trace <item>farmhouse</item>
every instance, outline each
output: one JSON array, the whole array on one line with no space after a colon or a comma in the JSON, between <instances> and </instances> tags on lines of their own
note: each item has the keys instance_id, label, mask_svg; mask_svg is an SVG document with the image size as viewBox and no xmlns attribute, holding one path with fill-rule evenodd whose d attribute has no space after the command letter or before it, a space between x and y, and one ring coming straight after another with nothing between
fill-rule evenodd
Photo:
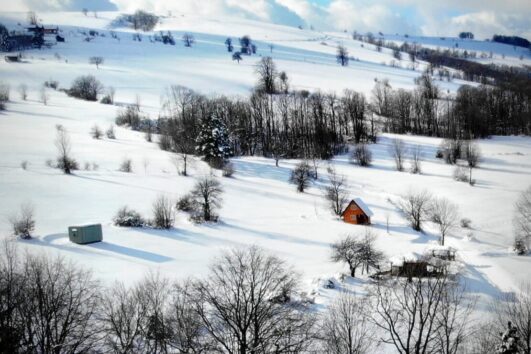
<instances>
[{"instance_id":1,"label":"farmhouse","mask_svg":"<svg viewBox=\"0 0 531 354\"><path fill-rule=\"evenodd\" d=\"M348 205L345 209L342 214L343 221L351 224L370 225L371 223L371 218L373 214L366 204L359 198L354 198Z\"/></svg>"}]
</instances>

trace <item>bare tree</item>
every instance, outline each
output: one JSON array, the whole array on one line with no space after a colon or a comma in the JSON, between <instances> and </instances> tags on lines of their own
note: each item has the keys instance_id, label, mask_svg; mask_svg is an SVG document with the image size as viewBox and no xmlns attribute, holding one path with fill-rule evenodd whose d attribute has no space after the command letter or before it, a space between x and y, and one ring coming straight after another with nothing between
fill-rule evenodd
<instances>
[{"instance_id":1,"label":"bare tree","mask_svg":"<svg viewBox=\"0 0 531 354\"><path fill-rule=\"evenodd\" d=\"M223 191L221 184L217 179L210 177L205 177L197 181L191 193L197 202L201 209L201 221L217 221L218 217L215 212L218 207L220 209L222 200L221 195Z\"/></svg>"},{"instance_id":2,"label":"bare tree","mask_svg":"<svg viewBox=\"0 0 531 354\"><path fill-rule=\"evenodd\" d=\"M223 254L210 268L210 273L208 278L194 282L192 293L195 310L200 317L206 330L223 352L234 353L291 353L302 352L311 341L313 323L312 318L302 309L290 300L297 287L297 275L287 267L283 261L255 247L247 249L234 249Z\"/></svg>"},{"instance_id":3,"label":"bare tree","mask_svg":"<svg viewBox=\"0 0 531 354\"><path fill-rule=\"evenodd\" d=\"M70 174L73 170L77 169L77 163L71 156L71 144L69 136L67 132L64 127L58 125L56 134L55 145L58 151L57 163L57 167L61 169L66 174Z\"/></svg>"},{"instance_id":4,"label":"bare tree","mask_svg":"<svg viewBox=\"0 0 531 354\"><path fill-rule=\"evenodd\" d=\"M276 66L271 57L263 57L259 62L256 67L256 72L258 76L258 89L263 92L269 94L275 94L277 91L276 79L278 75L277 71Z\"/></svg>"},{"instance_id":5,"label":"bare tree","mask_svg":"<svg viewBox=\"0 0 531 354\"><path fill-rule=\"evenodd\" d=\"M359 242L358 256L361 261L362 268L362 272L369 273L370 268L380 269L380 264L384 261L385 257L383 253L377 249L375 244L376 236L372 232L370 228L366 227L365 232L362 238L360 238Z\"/></svg>"},{"instance_id":6,"label":"bare tree","mask_svg":"<svg viewBox=\"0 0 531 354\"><path fill-rule=\"evenodd\" d=\"M518 353L531 354L531 283L528 281L521 284L517 292L504 293L497 298L492 304L492 308L495 314L497 324L499 328L504 328L508 322L512 323L516 328L517 334L520 339L518 342Z\"/></svg>"},{"instance_id":7,"label":"bare tree","mask_svg":"<svg viewBox=\"0 0 531 354\"><path fill-rule=\"evenodd\" d=\"M242 56L240 52L234 52L232 56L232 60L235 61L239 62L238 63L238 65L240 61L243 60Z\"/></svg>"},{"instance_id":8,"label":"bare tree","mask_svg":"<svg viewBox=\"0 0 531 354\"><path fill-rule=\"evenodd\" d=\"M444 245L446 235L459 224L459 217L458 206L445 198L436 198L431 202L430 213L430 220L438 226L441 238L440 239L441 245Z\"/></svg>"},{"instance_id":9,"label":"bare tree","mask_svg":"<svg viewBox=\"0 0 531 354\"><path fill-rule=\"evenodd\" d=\"M25 101L27 100L27 85L25 84L20 84L18 88L19 94L20 94L20 98Z\"/></svg>"},{"instance_id":10,"label":"bare tree","mask_svg":"<svg viewBox=\"0 0 531 354\"><path fill-rule=\"evenodd\" d=\"M395 139L397 138L393 139L390 148L390 152L394 159L397 171L403 171L404 167L403 168L404 156L406 152L406 147L404 143L401 139Z\"/></svg>"},{"instance_id":11,"label":"bare tree","mask_svg":"<svg viewBox=\"0 0 531 354\"><path fill-rule=\"evenodd\" d=\"M116 139L115 131L114 129L114 125L111 124L107 130L106 133L107 138L110 139Z\"/></svg>"},{"instance_id":12,"label":"bare tree","mask_svg":"<svg viewBox=\"0 0 531 354\"><path fill-rule=\"evenodd\" d=\"M39 92L41 102L45 105L47 105L49 101L49 96L47 92L46 88L43 84L40 89L40 94Z\"/></svg>"},{"instance_id":13,"label":"bare tree","mask_svg":"<svg viewBox=\"0 0 531 354\"><path fill-rule=\"evenodd\" d=\"M531 233L531 185L526 190L521 193L515 205L514 210L514 217L513 221L515 234L515 239L519 240L526 244L527 251L530 249Z\"/></svg>"},{"instance_id":14,"label":"bare tree","mask_svg":"<svg viewBox=\"0 0 531 354\"><path fill-rule=\"evenodd\" d=\"M473 168L476 168L479 164L481 157L480 149L479 148L476 143L472 142L473 141L469 141L465 143L464 150L464 154L468 165L469 171L469 175L468 180L471 185L475 184L472 178L472 174Z\"/></svg>"},{"instance_id":15,"label":"bare tree","mask_svg":"<svg viewBox=\"0 0 531 354\"><path fill-rule=\"evenodd\" d=\"M323 317L320 326L319 336L323 344L323 352L333 354L363 354L374 353L377 346L377 342L372 334L374 331L373 325L367 316L366 309L367 305L366 300L357 297L349 293L342 293L336 299L328 308Z\"/></svg>"},{"instance_id":16,"label":"bare tree","mask_svg":"<svg viewBox=\"0 0 531 354\"><path fill-rule=\"evenodd\" d=\"M347 181L344 175L338 175L336 171L331 166L328 170L328 175L330 183L329 186L325 187L325 196L328 202L332 211L335 215L340 216L342 213L348 200Z\"/></svg>"},{"instance_id":17,"label":"bare tree","mask_svg":"<svg viewBox=\"0 0 531 354\"><path fill-rule=\"evenodd\" d=\"M103 136L103 132L102 131L96 123L91 129L90 134L92 137L93 138L99 140Z\"/></svg>"},{"instance_id":18,"label":"bare tree","mask_svg":"<svg viewBox=\"0 0 531 354\"><path fill-rule=\"evenodd\" d=\"M332 251L331 260L335 262L343 262L348 265L351 277L355 277L357 268L363 264L363 260L361 256L361 250L362 246L361 243L355 236L347 235L347 236L336 242L331 245Z\"/></svg>"},{"instance_id":19,"label":"bare tree","mask_svg":"<svg viewBox=\"0 0 531 354\"><path fill-rule=\"evenodd\" d=\"M343 45L339 45L337 48L337 52L336 57L337 62L342 66L348 66L349 60L349 56L348 51Z\"/></svg>"},{"instance_id":20,"label":"bare tree","mask_svg":"<svg viewBox=\"0 0 531 354\"><path fill-rule=\"evenodd\" d=\"M382 338L383 342L394 346L397 352L402 354L411 353L419 354L424 353L439 353L436 338L438 328L437 321L437 315L443 305L445 292L447 287L448 279L444 276L431 279L421 278L412 278L408 280L401 278L379 279L372 295L374 312L372 316L374 324L383 330L386 335Z\"/></svg>"},{"instance_id":21,"label":"bare tree","mask_svg":"<svg viewBox=\"0 0 531 354\"><path fill-rule=\"evenodd\" d=\"M22 325L22 344L25 352L56 353L73 353L86 352L98 349L99 331L96 321L96 315L99 299L99 284L91 278L91 274L71 264L60 258L53 259L27 255L23 265L22 273L25 280L24 293L27 299L19 308L19 314Z\"/></svg>"},{"instance_id":22,"label":"bare tree","mask_svg":"<svg viewBox=\"0 0 531 354\"><path fill-rule=\"evenodd\" d=\"M103 64L104 60L104 58L100 56L94 56L89 58L89 63L92 64L96 65L97 69L99 69L99 65Z\"/></svg>"},{"instance_id":23,"label":"bare tree","mask_svg":"<svg viewBox=\"0 0 531 354\"><path fill-rule=\"evenodd\" d=\"M290 178L290 182L297 186L297 191L303 193L306 188L310 185L311 179L310 166L306 161L302 161L292 170Z\"/></svg>"},{"instance_id":24,"label":"bare tree","mask_svg":"<svg viewBox=\"0 0 531 354\"><path fill-rule=\"evenodd\" d=\"M37 15L34 11L29 11L27 14L27 19L31 26L32 25L36 25L38 24L38 20Z\"/></svg>"},{"instance_id":25,"label":"bare tree","mask_svg":"<svg viewBox=\"0 0 531 354\"><path fill-rule=\"evenodd\" d=\"M182 37L183 42L186 48L187 47L192 47L192 46L195 42L194 36L188 33L184 33Z\"/></svg>"},{"instance_id":26,"label":"bare tree","mask_svg":"<svg viewBox=\"0 0 531 354\"><path fill-rule=\"evenodd\" d=\"M420 145L415 145L412 150L411 148L410 172L414 174L420 174L422 170L421 167L422 149Z\"/></svg>"},{"instance_id":27,"label":"bare tree","mask_svg":"<svg viewBox=\"0 0 531 354\"><path fill-rule=\"evenodd\" d=\"M371 165L372 161L372 154L367 145L368 144L360 143L355 145L354 149L350 157L351 161L356 164L363 167L367 167Z\"/></svg>"},{"instance_id":28,"label":"bare tree","mask_svg":"<svg viewBox=\"0 0 531 354\"><path fill-rule=\"evenodd\" d=\"M422 231L422 223L428 219L430 209L431 197L430 193L425 190L420 191L416 191L410 190L407 194L403 196L401 201L399 202L399 206L401 210L410 223L412 228L417 231Z\"/></svg>"},{"instance_id":29,"label":"bare tree","mask_svg":"<svg viewBox=\"0 0 531 354\"><path fill-rule=\"evenodd\" d=\"M9 217L9 221L11 225L14 235L23 239L31 239L32 233L35 229L34 208L33 204L28 202L21 205L19 212Z\"/></svg>"},{"instance_id":30,"label":"bare tree","mask_svg":"<svg viewBox=\"0 0 531 354\"><path fill-rule=\"evenodd\" d=\"M162 229L169 229L173 226L175 219L175 213L173 204L170 199L163 195L159 195L153 203L152 208L153 212L153 216L152 223L154 227Z\"/></svg>"}]
</instances>

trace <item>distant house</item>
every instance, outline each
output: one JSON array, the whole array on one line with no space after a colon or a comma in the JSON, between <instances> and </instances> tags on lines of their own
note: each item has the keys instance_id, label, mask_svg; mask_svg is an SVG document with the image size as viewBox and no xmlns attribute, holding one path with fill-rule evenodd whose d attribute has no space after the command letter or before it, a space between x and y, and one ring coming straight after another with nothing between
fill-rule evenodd
<instances>
[{"instance_id":1,"label":"distant house","mask_svg":"<svg viewBox=\"0 0 531 354\"><path fill-rule=\"evenodd\" d=\"M371 218L373 214L366 204L359 198L354 198L348 205L345 209L342 214L343 221L351 224L370 225L371 223Z\"/></svg>"}]
</instances>

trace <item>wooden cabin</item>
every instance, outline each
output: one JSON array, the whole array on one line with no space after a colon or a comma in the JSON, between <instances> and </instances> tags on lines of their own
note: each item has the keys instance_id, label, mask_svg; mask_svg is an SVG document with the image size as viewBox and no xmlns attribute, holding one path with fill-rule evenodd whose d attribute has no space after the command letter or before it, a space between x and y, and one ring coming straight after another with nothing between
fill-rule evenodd
<instances>
[{"instance_id":1,"label":"wooden cabin","mask_svg":"<svg viewBox=\"0 0 531 354\"><path fill-rule=\"evenodd\" d=\"M371 218L373 214L366 204L359 198L354 198L348 205L345 209L342 214L343 221L349 223L353 224L366 225L371 225Z\"/></svg>"}]
</instances>

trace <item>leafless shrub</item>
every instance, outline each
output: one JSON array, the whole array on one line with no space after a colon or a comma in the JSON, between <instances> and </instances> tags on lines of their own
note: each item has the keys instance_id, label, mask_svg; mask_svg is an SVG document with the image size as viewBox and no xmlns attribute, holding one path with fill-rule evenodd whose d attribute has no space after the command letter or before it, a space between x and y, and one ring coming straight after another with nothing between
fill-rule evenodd
<instances>
[{"instance_id":1,"label":"leafless shrub","mask_svg":"<svg viewBox=\"0 0 531 354\"><path fill-rule=\"evenodd\" d=\"M520 195L514 206L514 215L513 222L515 234L515 239L524 245L526 249L526 251L530 251L531 231L531 186L524 190Z\"/></svg>"},{"instance_id":2,"label":"leafless shrub","mask_svg":"<svg viewBox=\"0 0 531 354\"><path fill-rule=\"evenodd\" d=\"M458 165L456 165L453 172L453 176L456 181L463 182L470 182L469 178L469 174L465 167Z\"/></svg>"},{"instance_id":3,"label":"leafless shrub","mask_svg":"<svg viewBox=\"0 0 531 354\"><path fill-rule=\"evenodd\" d=\"M44 87L49 88L56 90L57 90L59 86L59 82L55 80L51 80L51 79L44 82Z\"/></svg>"},{"instance_id":4,"label":"leafless shrub","mask_svg":"<svg viewBox=\"0 0 531 354\"><path fill-rule=\"evenodd\" d=\"M372 154L368 147L368 145L363 143L360 143L355 146L350 158L351 161L356 164L363 167L367 167L371 165L372 161Z\"/></svg>"},{"instance_id":5,"label":"leafless shrub","mask_svg":"<svg viewBox=\"0 0 531 354\"><path fill-rule=\"evenodd\" d=\"M114 129L114 125L110 125L108 129L106 131L106 135L108 139L116 139L115 131Z\"/></svg>"},{"instance_id":6,"label":"leafless shrub","mask_svg":"<svg viewBox=\"0 0 531 354\"><path fill-rule=\"evenodd\" d=\"M120 165L119 170L119 171L127 173L132 173L133 171L132 160L129 158L124 158Z\"/></svg>"},{"instance_id":7,"label":"leafless shrub","mask_svg":"<svg viewBox=\"0 0 531 354\"><path fill-rule=\"evenodd\" d=\"M186 47L192 47L195 41L194 36L188 33L184 33L186 34L183 34L182 39L185 46Z\"/></svg>"},{"instance_id":8,"label":"leafless shrub","mask_svg":"<svg viewBox=\"0 0 531 354\"><path fill-rule=\"evenodd\" d=\"M460 221L460 226L463 228L471 228L471 220L468 218L462 218Z\"/></svg>"},{"instance_id":9,"label":"leafless shrub","mask_svg":"<svg viewBox=\"0 0 531 354\"><path fill-rule=\"evenodd\" d=\"M15 214L9 217L9 221L11 225L13 231L13 235L19 237L23 239L31 239L32 233L35 229L34 208L31 203L25 203L20 206L20 210Z\"/></svg>"},{"instance_id":10,"label":"leafless shrub","mask_svg":"<svg viewBox=\"0 0 531 354\"><path fill-rule=\"evenodd\" d=\"M179 198L176 204L176 206L177 210L185 212L196 212L199 208L199 206L197 202L192 194L188 193Z\"/></svg>"},{"instance_id":11,"label":"leafless shrub","mask_svg":"<svg viewBox=\"0 0 531 354\"><path fill-rule=\"evenodd\" d=\"M47 105L49 101L49 96L46 90L46 87L44 86L42 86L39 93L41 102L45 105Z\"/></svg>"},{"instance_id":12,"label":"leafless shrub","mask_svg":"<svg viewBox=\"0 0 531 354\"><path fill-rule=\"evenodd\" d=\"M92 137L93 138L98 140L103 136L103 132L102 131L96 123L91 129L90 133Z\"/></svg>"},{"instance_id":13,"label":"leafless shrub","mask_svg":"<svg viewBox=\"0 0 531 354\"><path fill-rule=\"evenodd\" d=\"M9 101L10 91L10 86L6 84L0 82L0 110L5 110L5 103Z\"/></svg>"},{"instance_id":14,"label":"leafless shrub","mask_svg":"<svg viewBox=\"0 0 531 354\"><path fill-rule=\"evenodd\" d=\"M25 101L27 100L27 85L25 84L20 84L18 87L18 91L21 99Z\"/></svg>"},{"instance_id":15,"label":"leafless shrub","mask_svg":"<svg viewBox=\"0 0 531 354\"><path fill-rule=\"evenodd\" d=\"M397 138L393 139L390 148L390 152L394 159L397 171L403 171L404 169L403 164L406 151L406 147L404 143L401 139L395 139Z\"/></svg>"},{"instance_id":16,"label":"leafless shrub","mask_svg":"<svg viewBox=\"0 0 531 354\"><path fill-rule=\"evenodd\" d=\"M153 211L153 218L151 221L152 226L156 228L163 229L169 229L173 226L175 219L175 214L173 204L170 199L163 195L160 195L153 203L152 209Z\"/></svg>"},{"instance_id":17,"label":"leafless shrub","mask_svg":"<svg viewBox=\"0 0 531 354\"><path fill-rule=\"evenodd\" d=\"M404 195L399 203L399 207L404 214L407 219L410 223L412 228L417 231L422 231L422 223L428 219L430 209L430 205L432 197L426 190L418 191L411 190L406 194Z\"/></svg>"},{"instance_id":18,"label":"leafless shrub","mask_svg":"<svg viewBox=\"0 0 531 354\"><path fill-rule=\"evenodd\" d=\"M480 161L481 157L481 153L479 148L477 144L471 141L467 141L464 145L463 149L464 151L464 156L467 162L469 168L476 168L478 165Z\"/></svg>"},{"instance_id":19,"label":"leafless shrub","mask_svg":"<svg viewBox=\"0 0 531 354\"><path fill-rule=\"evenodd\" d=\"M27 168L29 164L27 160L23 160L25 161L22 161L20 165L23 170L27 170Z\"/></svg>"},{"instance_id":20,"label":"leafless shrub","mask_svg":"<svg viewBox=\"0 0 531 354\"><path fill-rule=\"evenodd\" d=\"M411 173L416 174L420 174L422 170L421 168L422 150L420 145L416 145L411 151L411 158L410 165L411 163L410 171Z\"/></svg>"},{"instance_id":21,"label":"leafless shrub","mask_svg":"<svg viewBox=\"0 0 531 354\"><path fill-rule=\"evenodd\" d=\"M56 167L62 170L66 174L71 174L72 171L78 169L78 165L76 161L71 157L71 145L70 138L65 128L61 126L57 126L57 130L56 134L55 145L58 151L57 163Z\"/></svg>"},{"instance_id":22,"label":"leafless shrub","mask_svg":"<svg viewBox=\"0 0 531 354\"><path fill-rule=\"evenodd\" d=\"M337 174L337 172L332 168L328 168L328 174L330 185L325 188L325 197L329 203L332 212L339 217L342 213L348 201L347 181L345 177Z\"/></svg>"},{"instance_id":23,"label":"leafless shrub","mask_svg":"<svg viewBox=\"0 0 531 354\"><path fill-rule=\"evenodd\" d=\"M232 177L232 176L234 173L234 167L232 163L230 162L226 162L228 163L225 163L222 169L222 176L225 177Z\"/></svg>"},{"instance_id":24,"label":"leafless shrub","mask_svg":"<svg viewBox=\"0 0 531 354\"><path fill-rule=\"evenodd\" d=\"M72 84L70 88L67 92L70 96L90 101L97 101L97 96L101 93L103 89L103 85L94 76L90 75L82 76L75 79Z\"/></svg>"}]
</instances>

